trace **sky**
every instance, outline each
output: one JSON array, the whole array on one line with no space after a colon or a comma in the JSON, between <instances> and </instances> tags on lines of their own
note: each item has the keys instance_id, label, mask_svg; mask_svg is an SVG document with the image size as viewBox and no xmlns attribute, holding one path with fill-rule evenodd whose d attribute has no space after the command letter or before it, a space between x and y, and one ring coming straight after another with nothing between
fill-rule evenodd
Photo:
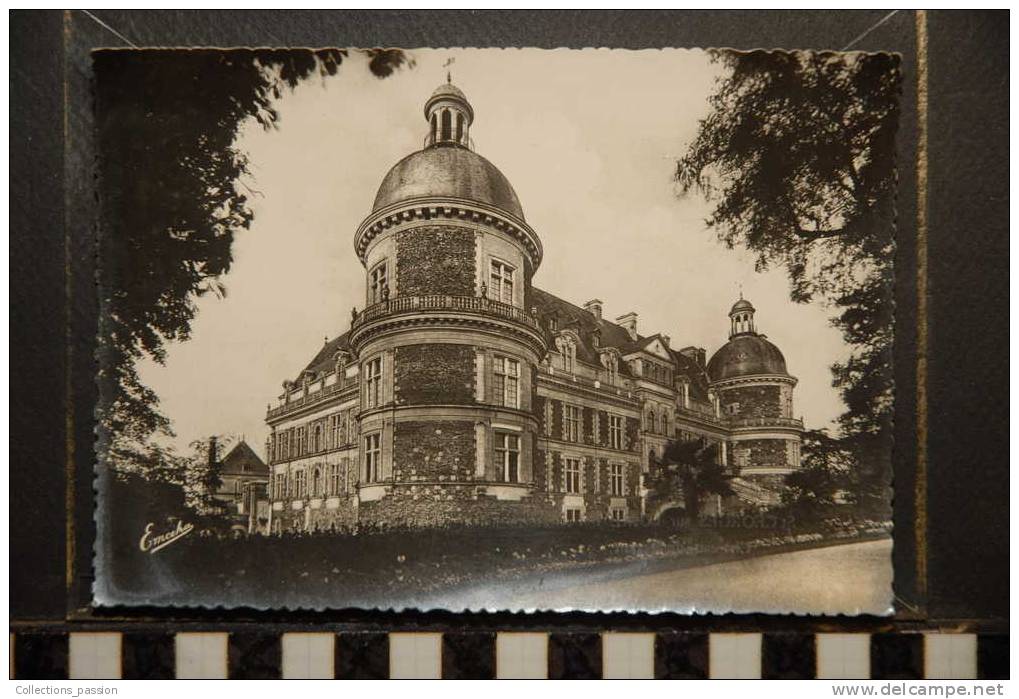
<instances>
[{"instance_id":1,"label":"sky","mask_svg":"<svg viewBox=\"0 0 1019 699\"><path fill-rule=\"evenodd\" d=\"M422 106L449 71L476 111L471 133L476 151L494 163L514 186L527 220L543 241L544 257L533 284L579 305L594 297L603 300L605 318L637 311L639 333L670 335L673 347L697 345L712 353L728 340L728 310L741 291L757 308L757 329L782 349L790 372L800 380L794 394L794 411L811 428L828 427L844 408L831 382L830 366L849 354L822 305L791 303L788 279L782 268L756 273L752 254L726 249L703 223L711 208L698 194L680 197L672 178L674 165L694 137L721 69L699 50L432 49L411 51L415 64L381 80L372 76L359 55L346 60L335 77L310 79L279 99L279 128L267 131L250 124L241 129L236 146L250 158L252 227L235 235L233 267L224 278L227 296L199 298L191 341L169 345L165 365L147 362L139 366L141 377L159 395L161 409L173 421L178 448L209 434L241 435L260 453L264 452L266 406L280 394L283 379L294 378L325 342L349 328L350 308L364 304L364 271L352 250L354 231L370 210L378 187L389 168L406 155L421 148L427 129Z\"/></svg>"}]
</instances>

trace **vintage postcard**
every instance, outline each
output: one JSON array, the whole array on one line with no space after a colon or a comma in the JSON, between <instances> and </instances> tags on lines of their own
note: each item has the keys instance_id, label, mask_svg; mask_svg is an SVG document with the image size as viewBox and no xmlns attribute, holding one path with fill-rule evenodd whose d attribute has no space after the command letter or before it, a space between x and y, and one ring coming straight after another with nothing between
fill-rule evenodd
<instances>
[{"instance_id":1,"label":"vintage postcard","mask_svg":"<svg viewBox=\"0 0 1019 699\"><path fill-rule=\"evenodd\" d=\"M208 50L103 50L94 54L100 201L100 393L96 450L95 604L270 609L544 610L889 614L892 607L891 519L892 301L899 79L897 57L883 54L704 50L212 49Z\"/></svg>"}]
</instances>

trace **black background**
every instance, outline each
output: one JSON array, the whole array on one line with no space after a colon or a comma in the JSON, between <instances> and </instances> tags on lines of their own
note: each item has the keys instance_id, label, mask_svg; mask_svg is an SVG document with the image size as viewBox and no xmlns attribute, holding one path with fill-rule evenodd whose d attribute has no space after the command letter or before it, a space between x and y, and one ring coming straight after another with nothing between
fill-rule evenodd
<instances>
[{"instance_id":1,"label":"black background","mask_svg":"<svg viewBox=\"0 0 1019 699\"><path fill-rule=\"evenodd\" d=\"M876 618L834 619L596 615L506 615L395 614L343 611L309 615L203 610L117 610L98 616L88 609L91 578L94 360L96 318L91 79L89 51L102 46L378 46L697 47L843 49L887 15L886 10L847 12L296 12L96 11L97 20L80 11L11 12L10 465L11 619L32 624L68 621L120 628L125 617L139 633L158 631L170 616L200 626L224 620L274 622L278 626L312 620L351 628L464 627L830 628L878 630L970 621L979 630L1008 628L1008 15L1004 12L928 12L929 134L929 331L927 336L929 433L926 467L926 530L916 533L916 450L917 275L917 41L915 13L902 10L851 45L853 49L901 53L903 81L896 303L895 551L897 611L895 623Z\"/></svg>"}]
</instances>

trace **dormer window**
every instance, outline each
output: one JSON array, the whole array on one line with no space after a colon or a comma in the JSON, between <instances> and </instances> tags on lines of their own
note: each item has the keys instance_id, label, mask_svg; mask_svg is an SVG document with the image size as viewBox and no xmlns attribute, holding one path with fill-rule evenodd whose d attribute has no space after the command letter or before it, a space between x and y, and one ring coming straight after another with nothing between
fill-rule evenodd
<instances>
[{"instance_id":1,"label":"dormer window","mask_svg":"<svg viewBox=\"0 0 1019 699\"><path fill-rule=\"evenodd\" d=\"M618 380L618 360L615 354L609 351L601 353L601 361L606 371L606 379L608 383L613 384Z\"/></svg>"},{"instance_id":2,"label":"dormer window","mask_svg":"<svg viewBox=\"0 0 1019 699\"><path fill-rule=\"evenodd\" d=\"M576 344L572 337L568 335L563 335L556 338L556 346L558 351L562 358L562 367L565 372L572 373L575 371L576 357Z\"/></svg>"}]
</instances>

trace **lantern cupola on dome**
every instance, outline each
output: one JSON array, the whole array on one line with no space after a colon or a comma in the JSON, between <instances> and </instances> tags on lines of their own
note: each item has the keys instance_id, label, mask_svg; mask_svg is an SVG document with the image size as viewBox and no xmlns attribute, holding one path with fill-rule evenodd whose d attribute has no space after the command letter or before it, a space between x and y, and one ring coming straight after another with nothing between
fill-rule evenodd
<instances>
[{"instance_id":1,"label":"lantern cupola on dome","mask_svg":"<svg viewBox=\"0 0 1019 699\"><path fill-rule=\"evenodd\" d=\"M469 130L474 118L473 109L463 92L451 83L451 77L447 74L447 82L439 86L427 101L424 108L425 116L429 124L429 132L425 147L446 146L458 146L470 149L471 144L469 134Z\"/></svg>"}]
</instances>

